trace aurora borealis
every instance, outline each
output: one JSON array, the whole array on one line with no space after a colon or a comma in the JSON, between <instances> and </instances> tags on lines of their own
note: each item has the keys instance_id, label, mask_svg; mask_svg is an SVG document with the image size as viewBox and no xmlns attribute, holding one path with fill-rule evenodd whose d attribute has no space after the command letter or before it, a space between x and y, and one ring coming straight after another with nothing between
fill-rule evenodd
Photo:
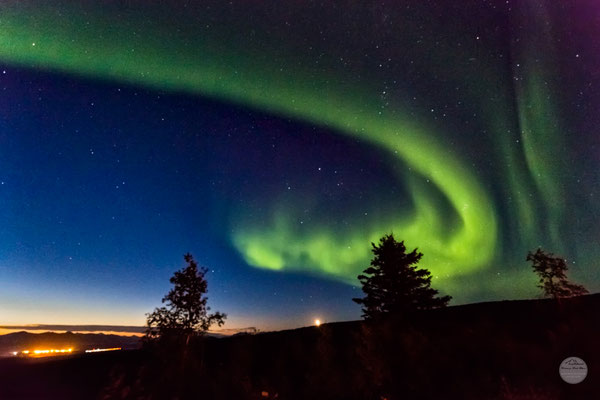
<instances>
[{"instance_id":1,"label":"aurora borealis","mask_svg":"<svg viewBox=\"0 0 600 400\"><path fill-rule=\"evenodd\" d=\"M0 161L3 165L0 278L38 301L59 291L64 303L83 301L107 314L100 323L127 323L161 297L169 275L187 250L218 271L209 280L209 297L225 312L271 321L288 314L325 313L329 319L353 318L360 312L350 301L357 274L369 263L370 242L389 232L425 253L422 264L434 274L434 286L452 295L455 303L534 296L535 278L524 261L527 251L540 246L573 260L571 275L593 292L599 288L598 260L598 125L600 51L597 38L600 8L591 0L565 5L553 1L377 2L336 1L325 4L297 2L197 2L87 1L78 2L4 1L0 6L0 62L4 64ZM86 297L89 286L98 286L96 296L138 300L114 321L108 308ZM36 280L41 271L78 289L71 295ZM0 296L0 311L13 309L19 290L9 290ZM148 282L125 296L107 282L123 275L121 291L140 280ZM69 226L64 241L57 239L66 227L53 221L31 230L41 214ZM36 306L19 306L20 313L36 319ZM87 243L72 266L69 254L81 243ZM22 322L73 323L81 316L74 311L69 321L13 321ZM39 91L55 102L34 103ZM132 191L111 198L106 188ZM64 175L70 176L74 185L65 190ZM22 164L30 148L37 157ZM105 270L92 280L89 270ZM291 315L288 324L303 324ZM260 287L276 297L260 295ZM65 155L84 152L86 158ZM132 255L143 254L141 265Z\"/></svg>"}]
</instances>

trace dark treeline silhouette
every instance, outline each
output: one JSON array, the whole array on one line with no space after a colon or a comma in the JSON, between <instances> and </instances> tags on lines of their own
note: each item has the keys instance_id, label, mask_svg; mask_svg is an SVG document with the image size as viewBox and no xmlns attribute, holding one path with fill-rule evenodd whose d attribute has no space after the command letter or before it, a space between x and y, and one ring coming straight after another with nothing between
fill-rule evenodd
<instances>
[{"instance_id":1,"label":"dark treeline silhouette","mask_svg":"<svg viewBox=\"0 0 600 400\"><path fill-rule=\"evenodd\" d=\"M226 318L226 314L218 312L209 314L210 308L207 304L208 299L206 295L208 290L205 276L207 272L207 268L199 268L192 255L188 253L183 256L187 266L180 270L175 272L170 281L173 287L161 301L167 305L155 309L152 313L147 314L147 325L146 338L150 339L183 336L187 338L197 335L203 335L214 324L222 326Z\"/></svg>"},{"instance_id":2,"label":"dark treeline silhouette","mask_svg":"<svg viewBox=\"0 0 600 400\"><path fill-rule=\"evenodd\" d=\"M104 398L117 398L124 393L135 398L291 399L415 399L452 398L471 399L560 398L565 394L589 393L590 383L567 392L561 384L556 370L562 357L578 353L593 363L599 355L592 350L593 332L599 332L599 323L589 326L586 321L595 311L600 298L575 300L565 306L550 302L502 302L444 309L452 297L440 295L431 285L432 276L428 270L417 266L423 255L416 249L409 251L389 233L372 245L373 260L358 278L366 297L352 300L361 305L365 322L341 323L277 333L271 333L219 340L207 339L201 335L214 320L221 325L224 316L219 313L207 315L205 274L195 272L197 267L190 255L186 256L187 268L177 273L171 281L175 286L164 300L168 308L148 316L149 327L162 320L171 339L146 352L145 364L153 367L126 371L113 379L117 384L105 388ZM546 271L542 282L547 294L556 297L585 293L578 286L567 282L565 262L539 251L530 258L534 263L534 272ZM183 302L188 306L173 307L188 293L195 293L195 301ZM190 318L189 304L194 304L196 319ZM576 347L572 341L576 336L581 340Z\"/></svg>"},{"instance_id":3,"label":"dark treeline silhouette","mask_svg":"<svg viewBox=\"0 0 600 400\"><path fill-rule=\"evenodd\" d=\"M359 277L365 297L352 299L361 306L365 323L335 324L292 331L218 340L208 339L203 335L213 323L221 325L226 317L221 313L208 314L206 270L199 268L189 253L184 257L188 265L170 278L174 287L162 301L167 304L148 315L148 338L162 338L146 345L142 367L121 371L103 391L104 398L180 399L190 398L255 399L277 398L296 399L372 399L487 398L510 399L528 396L553 399L562 394L557 373L551 381L547 379L549 365L556 370L560 356L568 357L569 339L582 334L583 356L594 359L587 346L592 342L590 332L582 333L585 323L583 316L593 311L587 302L573 302L571 307L556 309L554 303L518 302L489 304L443 310L452 298L431 287L432 273L418 265L423 255L416 248L410 251L390 233L372 245L373 260ZM527 255L540 277L540 286L550 298L567 297L585 293L583 287L567 282L565 261L540 251ZM440 382L439 386L428 385L429 380ZM577 316L567 313L577 309ZM523 379L525 372L533 379ZM556 338L558 331L565 337Z\"/></svg>"},{"instance_id":4,"label":"dark treeline silhouette","mask_svg":"<svg viewBox=\"0 0 600 400\"><path fill-rule=\"evenodd\" d=\"M561 257L555 255L538 248L536 252L529 252L526 259L527 261L531 261L533 270L539 277L538 287L542 289L544 297L561 298L578 296L589 293L584 286L570 282L566 275L568 269L566 260Z\"/></svg>"},{"instance_id":5,"label":"dark treeline silhouette","mask_svg":"<svg viewBox=\"0 0 600 400\"><path fill-rule=\"evenodd\" d=\"M407 254L403 241L397 242L392 233L384 236L379 240L379 244L371 243L374 257L370 265L358 278L362 285L362 289L365 294L365 298L354 298L353 301L361 305L364 318L377 318L389 313L398 315L417 310L424 310L445 307L451 299L451 296L436 297L439 292L431 287L431 273L426 269L418 268L417 264L424 255L415 249Z\"/></svg>"}]
</instances>

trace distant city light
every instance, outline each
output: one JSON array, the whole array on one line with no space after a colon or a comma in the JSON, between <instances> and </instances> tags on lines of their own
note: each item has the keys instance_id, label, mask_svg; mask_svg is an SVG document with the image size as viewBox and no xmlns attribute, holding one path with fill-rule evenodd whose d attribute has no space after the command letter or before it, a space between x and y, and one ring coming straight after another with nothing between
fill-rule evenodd
<instances>
[{"instance_id":1,"label":"distant city light","mask_svg":"<svg viewBox=\"0 0 600 400\"><path fill-rule=\"evenodd\" d=\"M50 356L55 355L68 354L73 352L72 347L67 349L40 349L32 350L14 351L10 353L14 356L18 356L20 355L32 357ZM85 353L91 353L122 350L122 347L116 347L114 348L96 348L85 350Z\"/></svg>"},{"instance_id":2,"label":"distant city light","mask_svg":"<svg viewBox=\"0 0 600 400\"><path fill-rule=\"evenodd\" d=\"M317 318L314 322L317 327L321 325L321 321L318 319Z\"/></svg>"},{"instance_id":3,"label":"distant city light","mask_svg":"<svg viewBox=\"0 0 600 400\"><path fill-rule=\"evenodd\" d=\"M73 349L69 348L70 349L44 349L28 350L24 350L20 352L16 351L12 352L13 355L16 356L20 354L24 355L33 356L56 355L63 354L72 353Z\"/></svg>"},{"instance_id":4,"label":"distant city light","mask_svg":"<svg viewBox=\"0 0 600 400\"><path fill-rule=\"evenodd\" d=\"M70 348L69 349L65 349L57 350L59 349L40 350L35 350L34 349L33 354L37 355L42 354L61 353L71 353L72 351L72 349Z\"/></svg>"},{"instance_id":5,"label":"distant city light","mask_svg":"<svg viewBox=\"0 0 600 400\"><path fill-rule=\"evenodd\" d=\"M99 352L114 351L121 350L121 348L119 347L117 348L97 348L93 349L85 350L85 353L92 353Z\"/></svg>"}]
</instances>

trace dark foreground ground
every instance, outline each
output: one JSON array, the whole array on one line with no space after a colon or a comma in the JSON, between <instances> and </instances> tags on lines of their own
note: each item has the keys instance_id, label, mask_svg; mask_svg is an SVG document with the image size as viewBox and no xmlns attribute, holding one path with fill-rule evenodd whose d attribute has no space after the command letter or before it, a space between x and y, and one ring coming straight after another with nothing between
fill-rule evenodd
<instances>
[{"instance_id":1,"label":"dark foreground ground","mask_svg":"<svg viewBox=\"0 0 600 400\"><path fill-rule=\"evenodd\" d=\"M141 350L42 360L7 359L0 361L0 399L264 399L541 399L600 399L600 294L560 301L542 300L483 303L415 314L407 320L390 319L376 323L355 322L337 323L288 331L207 340L183 346L171 345L150 351ZM558 373L560 362L570 356L581 357L588 365L588 376L581 384L573 385L563 382Z\"/></svg>"}]
</instances>

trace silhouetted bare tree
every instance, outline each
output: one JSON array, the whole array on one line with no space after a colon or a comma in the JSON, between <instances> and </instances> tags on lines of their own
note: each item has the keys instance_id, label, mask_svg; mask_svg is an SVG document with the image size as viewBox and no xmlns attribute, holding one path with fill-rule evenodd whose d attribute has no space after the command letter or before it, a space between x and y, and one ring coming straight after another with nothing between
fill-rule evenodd
<instances>
[{"instance_id":1,"label":"silhouetted bare tree","mask_svg":"<svg viewBox=\"0 0 600 400\"><path fill-rule=\"evenodd\" d=\"M530 251L527 256L526 260L532 262L532 267L534 271L539 277L538 287L542 289L545 297L559 298L570 297L582 295L588 293L584 286L572 283L568 279L566 275L568 268L565 259L546 252L539 247L535 253Z\"/></svg>"},{"instance_id":2,"label":"silhouetted bare tree","mask_svg":"<svg viewBox=\"0 0 600 400\"><path fill-rule=\"evenodd\" d=\"M175 272L170 281L174 286L162 300L167 305L156 309L151 313L147 314L147 325L146 338L161 337L167 335L192 335L203 334L214 324L222 326L227 315L219 312L208 314L211 308L207 306L207 282L205 278L207 268L199 268L192 255L188 253L183 257L188 265L184 268Z\"/></svg>"},{"instance_id":3,"label":"silhouetted bare tree","mask_svg":"<svg viewBox=\"0 0 600 400\"><path fill-rule=\"evenodd\" d=\"M439 292L431 287L431 273L425 269L419 269L417 265L423 255L415 249L411 253L406 253L406 248L403 241L397 242L391 233L382 237L377 245L372 242L372 250L374 257L370 265L358 278L363 285L364 298L354 298L353 301L361 305L364 319L375 318L386 313L404 313L408 311L445 307L451 299L451 296L436 297Z\"/></svg>"}]
</instances>

